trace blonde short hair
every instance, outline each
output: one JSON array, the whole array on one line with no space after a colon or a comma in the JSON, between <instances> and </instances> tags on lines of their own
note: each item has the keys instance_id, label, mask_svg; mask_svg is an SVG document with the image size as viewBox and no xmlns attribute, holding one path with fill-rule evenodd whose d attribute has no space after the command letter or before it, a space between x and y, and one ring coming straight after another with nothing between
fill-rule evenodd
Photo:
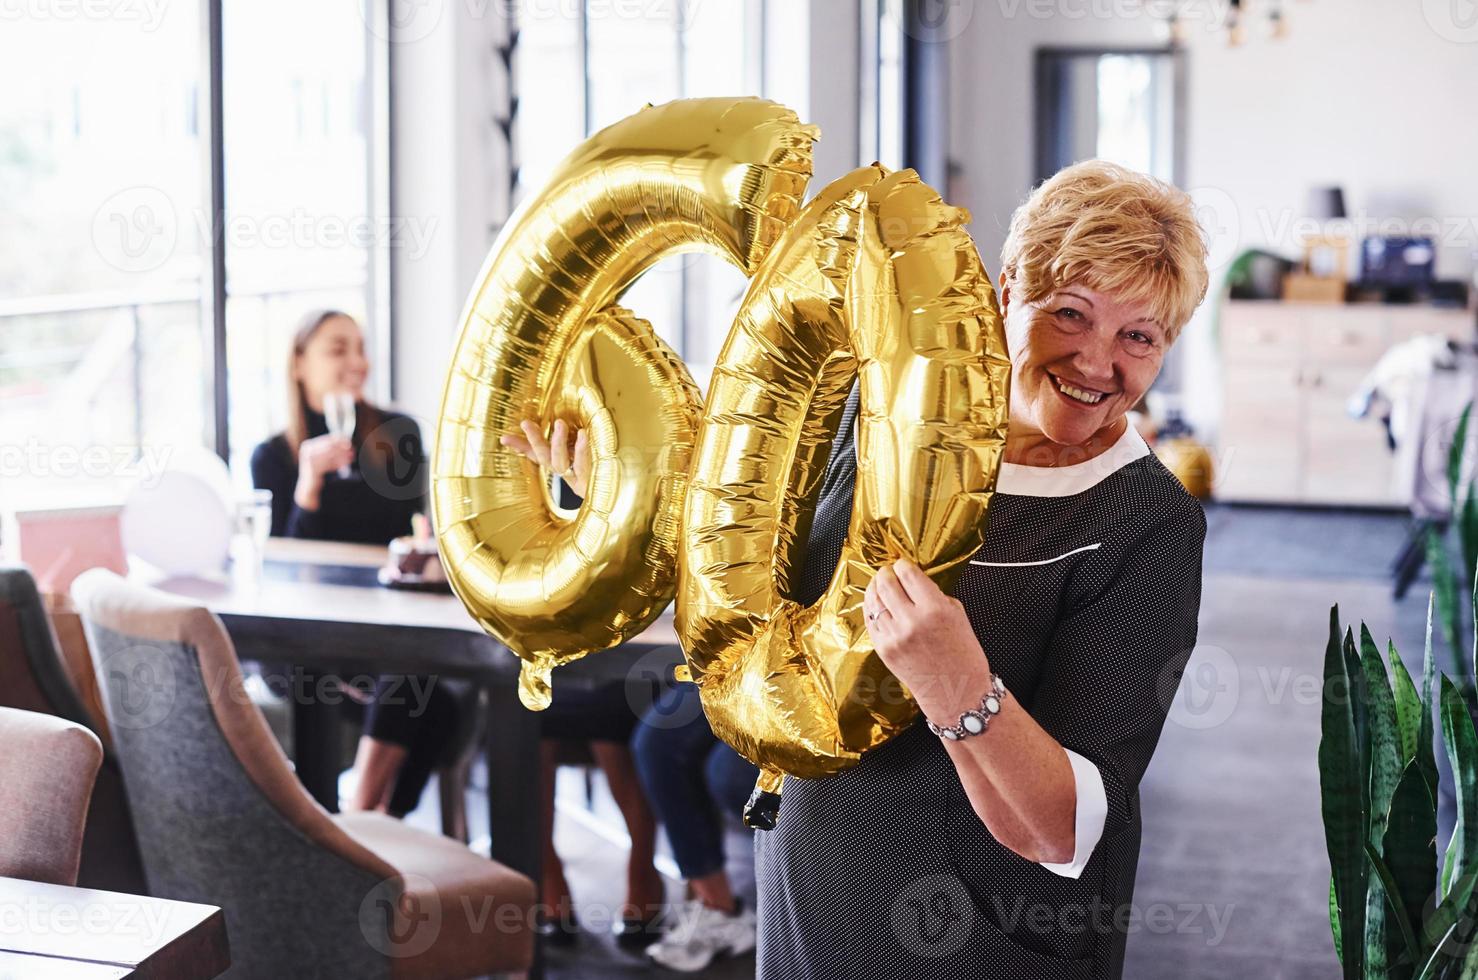
<instances>
[{"instance_id":1,"label":"blonde short hair","mask_svg":"<svg viewBox=\"0 0 1478 980\"><path fill-rule=\"evenodd\" d=\"M1033 303L1074 282L1133 301L1146 301L1172 344L1207 292L1206 243L1188 193L1147 175L1100 160L1088 160L1065 168L1037 187L1013 215L1001 258L1003 272L1014 297Z\"/></svg>"}]
</instances>

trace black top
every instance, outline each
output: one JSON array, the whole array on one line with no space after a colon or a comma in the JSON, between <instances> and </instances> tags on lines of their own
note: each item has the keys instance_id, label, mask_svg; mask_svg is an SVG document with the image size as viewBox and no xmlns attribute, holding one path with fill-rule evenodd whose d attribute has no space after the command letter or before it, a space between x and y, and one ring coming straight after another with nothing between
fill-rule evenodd
<instances>
[{"instance_id":1,"label":"black top","mask_svg":"<svg viewBox=\"0 0 1478 980\"><path fill-rule=\"evenodd\" d=\"M354 436L358 456L347 479L334 472L325 475L318 511L305 511L294 502L294 492L300 471L282 433L256 446L251 458L253 486L273 492L272 536L378 544L387 544L392 538L411 533L411 515L426 510L427 463L417 424L409 416L381 409L381 421L372 432ZM315 437L329 432L323 414L308 411L308 437ZM374 462L382 450L384 463Z\"/></svg>"},{"instance_id":2,"label":"black top","mask_svg":"<svg viewBox=\"0 0 1478 980\"><path fill-rule=\"evenodd\" d=\"M997 492L989 505L986 541L953 590L964 605L991 665L1010 693L1058 743L1097 765L1109 807L1103 834L1079 878L1062 876L1020 856L997 841L973 810L945 747L920 721L896 738L866 754L858 765L826 780L786 779L776 830L755 834L759 905L759 976L764 980L882 978L1118 978L1122 972L1125 930L1142 926L1139 915L1127 919L1140 847L1139 781L1148 765L1197 634L1205 519L1202 508L1151 453L1105 473L1081 491L1050 496ZM852 436L858 397L847 403L798 582L796 599L810 603L826 590L846 534L856 470Z\"/></svg>"}]
</instances>

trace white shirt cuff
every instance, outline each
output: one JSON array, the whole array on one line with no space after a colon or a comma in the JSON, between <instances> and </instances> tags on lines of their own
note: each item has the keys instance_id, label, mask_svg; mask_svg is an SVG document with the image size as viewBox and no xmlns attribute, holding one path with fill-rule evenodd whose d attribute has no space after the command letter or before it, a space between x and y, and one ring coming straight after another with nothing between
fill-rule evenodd
<instances>
[{"instance_id":1,"label":"white shirt cuff","mask_svg":"<svg viewBox=\"0 0 1478 980\"><path fill-rule=\"evenodd\" d=\"M1070 862L1057 864L1042 862L1041 866L1059 875L1075 879L1079 878L1103 833L1107 815L1107 802L1101 773L1093 763L1071 750L1064 749L1072 766L1076 790L1075 839L1075 854Z\"/></svg>"}]
</instances>

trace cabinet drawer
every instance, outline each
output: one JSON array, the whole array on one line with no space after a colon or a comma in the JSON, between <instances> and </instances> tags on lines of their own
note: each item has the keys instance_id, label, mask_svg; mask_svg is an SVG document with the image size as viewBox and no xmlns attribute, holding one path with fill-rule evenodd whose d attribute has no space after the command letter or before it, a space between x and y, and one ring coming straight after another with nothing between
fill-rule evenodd
<instances>
[{"instance_id":1,"label":"cabinet drawer","mask_svg":"<svg viewBox=\"0 0 1478 980\"><path fill-rule=\"evenodd\" d=\"M1372 367L1389 346L1390 333L1387 315L1380 309L1357 309L1336 308L1331 310L1308 311L1305 320L1306 337L1304 363L1312 367L1335 364Z\"/></svg>"},{"instance_id":2,"label":"cabinet drawer","mask_svg":"<svg viewBox=\"0 0 1478 980\"><path fill-rule=\"evenodd\" d=\"M1310 501L1364 504L1400 504L1393 487L1393 459L1385 445L1379 425L1372 425L1369 432L1360 434L1361 438L1339 438L1329 435L1317 435L1311 432L1303 468L1303 496Z\"/></svg>"},{"instance_id":3,"label":"cabinet drawer","mask_svg":"<svg viewBox=\"0 0 1478 980\"><path fill-rule=\"evenodd\" d=\"M1223 396L1223 427L1267 427L1282 426L1294 431L1300 423L1300 404L1303 396L1299 369L1295 361L1284 363L1234 363L1225 365Z\"/></svg>"},{"instance_id":4,"label":"cabinet drawer","mask_svg":"<svg viewBox=\"0 0 1478 980\"><path fill-rule=\"evenodd\" d=\"M1296 442L1274 443L1259 439L1234 438L1220 442L1218 449L1212 494L1218 499L1233 501L1272 502L1297 502L1300 498L1300 462Z\"/></svg>"},{"instance_id":5,"label":"cabinet drawer","mask_svg":"<svg viewBox=\"0 0 1478 980\"><path fill-rule=\"evenodd\" d=\"M1229 303L1224 312L1221 327L1221 343L1223 359L1228 362L1277 363L1296 363L1301 355L1302 322L1298 310L1271 304L1247 303Z\"/></svg>"},{"instance_id":6,"label":"cabinet drawer","mask_svg":"<svg viewBox=\"0 0 1478 980\"><path fill-rule=\"evenodd\" d=\"M1460 342L1472 342L1475 338L1475 315L1473 311L1442 309L1393 307L1390 312L1392 345L1400 343L1422 334L1438 334Z\"/></svg>"}]
</instances>

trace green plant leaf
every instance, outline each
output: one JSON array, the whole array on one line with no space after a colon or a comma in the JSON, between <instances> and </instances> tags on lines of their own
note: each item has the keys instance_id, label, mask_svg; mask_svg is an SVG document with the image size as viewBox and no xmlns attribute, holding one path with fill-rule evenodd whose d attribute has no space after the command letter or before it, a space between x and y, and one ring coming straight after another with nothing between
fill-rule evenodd
<instances>
[{"instance_id":1,"label":"green plant leaf","mask_svg":"<svg viewBox=\"0 0 1478 980\"><path fill-rule=\"evenodd\" d=\"M1391 965L1393 958L1388 955L1390 950L1384 930L1377 936L1369 936L1367 944L1367 974L1382 977L1392 976L1393 972L1414 973L1415 965L1421 961L1420 950L1404 904L1398 890L1398 883L1393 873L1373 846L1366 843L1366 854L1376 876L1371 882L1371 895L1384 892L1388 922L1394 922L1394 931L1399 935L1406 960L1412 966L1406 971L1393 971ZM1377 955L1387 957L1378 969L1375 964Z\"/></svg>"},{"instance_id":2,"label":"green plant leaf","mask_svg":"<svg viewBox=\"0 0 1478 980\"><path fill-rule=\"evenodd\" d=\"M1460 414L1448 452L1447 467L1447 479L1450 503L1454 514L1458 512L1458 493L1462 472L1462 465L1466 444L1466 433L1473 404L1469 402Z\"/></svg>"},{"instance_id":3,"label":"green plant leaf","mask_svg":"<svg viewBox=\"0 0 1478 980\"><path fill-rule=\"evenodd\" d=\"M1391 915L1402 917L1402 939L1409 939L1406 949L1410 959L1404 962L1414 971L1422 962L1421 945L1415 938L1423 929L1422 918L1426 902L1436 893L1438 868L1436 851L1437 819L1435 803L1417 766L1413 763L1403 770L1393 797L1381 855L1392 881L1384 883L1388 889L1394 888L1393 895L1388 896Z\"/></svg>"},{"instance_id":4,"label":"green plant leaf","mask_svg":"<svg viewBox=\"0 0 1478 980\"><path fill-rule=\"evenodd\" d=\"M1458 858L1461 845L1461 838L1457 833L1453 833L1445 850L1438 889L1445 900L1451 893L1451 877Z\"/></svg>"},{"instance_id":5,"label":"green plant leaf","mask_svg":"<svg viewBox=\"0 0 1478 980\"><path fill-rule=\"evenodd\" d=\"M1429 592L1429 602L1426 623L1422 675L1422 706L1416 758L1434 799L1439 799L1439 774L1435 759L1434 695L1435 667L1432 642L1434 598Z\"/></svg>"},{"instance_id":6,"label":"green plant leaf","mask_svg":"<svg viewBox=\"0 0 1478 980\"><path fill-rule=\"evenodd\" d=\"M1471 577L1478 566L1478 499L1475 499L1475 485L1472 481L1467 486L1460 510L1455 507L1452 513L1457 524L1462 560L1462 568Z\"/></svg>"},{"instance_id":7,"label":"green plant leaf","mask_svg":"<svg viewBox=\"0 0 1478 980\"><path fill-rule=\"evenodd\" d=\"M1341 949L1340 918L1335 888L1335 882L1332 875L1330 879L1329 904L1329 913L1334 946L1337 959L1343 962L1343 953Z\"/></svg>"},{"instance_id":8,"label":"green plant leaf","mask_svg":"<svg viewBox=\"0 0 1478 980\"><path fill-rule=\"evenodd\" d=\"M1369 840L1381 854L1392 797L1404 767L1400 749L1395 701L1382 657L1367 627L1362 622L1360 633L1361 658L1366 687L1369 740L1370 805Z\"/></svg>"},{"instance_id":9,"label":"green plant leaf","mask_svg":"<svg viewBox=\"0 0 1478 980\"><path fill-rule=\"evenodd\" d=\"M1385 869L1378 864L1380 856L1368 841L1366 847L1374 874L1369 878L1366 899L1366 912L1364 946L1365 961L1364 966L1366 977L1390 978L1392 971L1391 963L1401 955L1403 945L1399 935L1400 916L1388 913L1387 887L1382 876Z\"/></svg>"},{"instance_id":10,"label":"green plant leaf","mask_svg":"<svg viewBox=\"0 0 1478 980\"><path fill-rule=\"evenodd\" d=\"M1340 640L1338 605L1331 608L1328 640L1325 653L1321 714L1321 739L1318 752L1322 816L1334 885L1341 937L1353 937L1344 944L1343 975L1347 980L1363 980L1365 974L1363 938L1369 863L1364 854L1367 831L1366 769L1361 763L1360 746L1356 736L1352 679L1345 665L1353 659L1347 657ZM1363 681L1363 671L1356 662L1356 670Z\"/></svg>"},{"instance_id":11,"label":"green plant leaf","mask_svg":"<svg viewBox=\"0 0 1478 980\"><path fill-rule=\"evenodd\" d=\"M1372 810L1370 790L1371 754L1369 692L1362 660L1355 642L1353 631L1347 628L1341 650L1349 691L1349 702L1354 728L1357 765L1361 795L1361 808L1368 834Z\"/></svg>"},{"instance_id":12,"label":"green plant leaf","mask_svg":"<svg viewBox=\"0 0 1478 980\"><path fill-rule=\"evenodd\" d=\"M1428 954L1428 958L1415 980L1438 980L1448 972L1448 968L1456 961L1446 948L1449 942L1455 939L1458 927L1455 922L1449 925L1434 942Z\"/></svg>"},{"instance_id":13,"label":"green plant leaf","mask_svg":"<svg viewBox=\"0 0 1478 980\"><path fill-rule=\"evenodd\" d=\"M1452 659L1453 675L1461 680L1466 678L1467 666L1460 652L1460 615L1457 581L1441 535L1434 526L1427 529L1427 561L1432 575L1438 622L1441 626L1446 647Z\"/></svg>"},{"instance_id":14,"label":"green plant leaf","mask_svg":"<svg viewBox=\"0 0 1478 980\"><path fill-rule=\"evenodd\" d=\"M1392 640L1388 644L1388 653L1399 739L1402 767L1414 761L1420 736L1421 698Z\"/></svg>"},{"instance_id":15,"label":"green plant leaf","mask_svg":"<svg viewBox=\"0 0 1478 980\"><path fill-rule=\"evenodd\" d=\"M1444 740L1454 779L1457 803L1456 825L1453 833L1454 843L1449 849L1450 868L1444 868L1443 879L1449 883L1478 863L1478 735L1475 731L1466 700L1446 676L1441 679L1441 705Z\"/></svg>"},{"instance_id":16,"label":"green plant leaf","mask_svg":"<svg viewBox=\"0 0 1478 980\"><path fill-rule=\"evenodd\" d=\"M1474 696L1474 686L1478 681L1478 576L1470 570L1472 589L1468 595L1472 617L1470 624L1473 630L1474 644L1468 672L1462 682L1462 692L1471 704Z\"/></svg>"},{"instance_id":17,"label":"green plant leaf","mask_svg":"<svg viewBox=\"0 0 1478 980\"><path fill-rule=\"evenodd\" d=\"M1460 924L1471 923L1473 911L1465 909L1474 898L1474 887L1478 882L1478 869L1472 869L1455 881L1448 896L1441 901L1422 925L1421 938L1425 946L1436 947L1443 945L1444 938L1453 935L1453 929Z\"/></svg>"},{"instance_id":18,"label":"green plant leaf","mask_svg":"<svg viewBox=\"0 0 1478 980\"><path fill-rule=\"evenodd\" d=\"M1386 819L1391 808L1391 796L1405 766L1401 757L1401 736L1398 732L1394 696L1375 639L1362 621L1360 627L1360 659L1366 678L1366 723L1370 730L1370 841L1379 852L1385 837Z\"/></svg>"}]
</instances>

